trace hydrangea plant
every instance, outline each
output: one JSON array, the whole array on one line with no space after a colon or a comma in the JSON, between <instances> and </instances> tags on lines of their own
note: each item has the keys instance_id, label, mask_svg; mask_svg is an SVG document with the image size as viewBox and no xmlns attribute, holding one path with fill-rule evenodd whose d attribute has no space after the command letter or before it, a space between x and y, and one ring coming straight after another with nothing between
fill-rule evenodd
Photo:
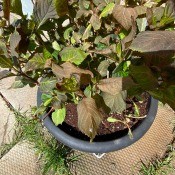
<instances>
[{"instance_id":1,"label":"hydrangea plant","mask_svg":"<svg viewBox=\"0 0 175 175\"><path fill-rule=\"evenodd\" d=\"M47 112L47 116L52 112L52 119L57 126L64 121L66 114L65 104L71 102L77 104L78 118L78 125L79 129L93 140L97 133L98 128L103 118L103 116L99 109L109 112L121 112L126 109L126 101L127 95L131 97L145 92L164 103L168 104L175 110L175 66L174 62L175 40L175 4L174 0L37 0L34 4L33 15L29 18L23 14L21 0L3 0L3 11L4 15L0 18L1 34L0 39L0 67L3 68L0 72L0 79L12 76L16 76L15 81L10 88L21 88L27 85L33 87L37 85L42 93L42 104L35 112L36 115ZM17 19L12 19L10 14L16 14Z\"/></svg>"}]
</instances>

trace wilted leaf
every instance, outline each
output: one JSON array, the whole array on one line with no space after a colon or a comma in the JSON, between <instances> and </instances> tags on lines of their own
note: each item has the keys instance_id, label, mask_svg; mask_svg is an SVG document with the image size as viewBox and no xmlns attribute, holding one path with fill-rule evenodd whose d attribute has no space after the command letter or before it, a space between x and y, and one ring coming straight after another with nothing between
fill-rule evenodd
<instances>
[{"instance_id":1,"label":"wilted leaf","mask_svg":"<svg viewBox=\"0 0 175 175\"><path fill-rule=\"evenodd\" d=\"M68 0L53 0L55 1L55 5L58 16L62 16L68 13Z\"/></svg>"},{"instance_id":2,"label":"wilted leaf","mask_svg":"<svg viewBox=\"0 0 175 175\"><path fill-rule=\"evenodd\" d=\"M108 60L103 60L105 61L102 61L98 67L98 69L97 69L101 76L104 77L107 75L107 71L109 66L110 66L110 64Z\"/></svg>"},{"instance_id":3,"label":"wilted leaf","mask_svg":"<svg viewBox=\"0 0 175 175\"><path fill-rule=\"evenodd\" d=\"M22 5L21 0L11 0L11 9L9 9L13 12L11 13L15 13L21 16L23 16Z\"/></svg>"},{"instance_id":4,"label":"wilted leaf","mask_svg":"<svg viewBox=\"0 0 175 175\"><path fill-rule=\"evenodd\" d=\"M100 18L105 17L112 13L113 9L115 5L114 3L109 3L103 10L100 15Z\"/></svg>"},{"instance_id":5,"label":"wilted leaf","mask_svg":"<svg viewBox=\"0 0 175 175\"><path fill-rule=\"evenodd\" d=\"M52 78L46 77L48 78L43 78L40 83L40 90L43 92L49 92L55 88L56 87L57 79L54 77L50 77Z\"/></svg>"},{"instance_id":6,"label":"wilted leaf","mask_svg":"<svg viewBox=\"0 0 175 175\"><path fill-rule=\"evenodd\" d=\"M49 19L53 18L57 18L58 17L54 4L54 0L36 0L34 7L34 18L35 20L38 24L38 28L42 25Z\"/></svg>"},{"instance_id":7,"label":"wilted leaf","mask_svg":"<svg viewBox=\"0 0 175 175\"><path fill-rule=\"evenodd\" d=\"M66 109L64 108L60 109L56 109L52 114L52 119L55 125L58 126L58 125L63 123L65 119L66 113Z\"/></svg>"},{"instance_id":8,"label":"wilted leaf","mask_svg":"<svg viewBox=\"0 0 175 175\"><path fill-rule=\"evenodd\" d=\"M115 5L114 9L113 10L113 15L114 17L118 22L119 23L127 30L129 30L132 25L132 17L134 20L135 21L137 17L137 14L134 8L127 8L123 6L119 5Z\"/></svg>"},{"instance_id":9,"label":"wilted leaf","mask_svg":"<svg viewBox=\"0 0 175 175\"><path fill-rule=\"evenodd\" d=\"M77 105L78 117L78 128L85 134L89 137L91 138L91 142L95 137L98 129L103 117L102 116L100 112L98 110L94 99L92 98L83 98L83 100L79 102L78 107Z\"/></svg>"},{"instance_id":10,"label":"wilted leaf","mask_svg":"<svg viewBox=\"0 0 175 175\"><path fill-rule=\"evenodd\" d=\"M111 110L111 112L119 112L119 113L123 112L126 108L126 103L125 101L127 96L127 92L125 91L121 91L123 92L120 92L115 95L113 95L109 93L104 93L106 92L102 93L102 95L105 103Z\"/></svg>"},{"instance_id":11,"label":"wilted leaf","mask_svg":"<svg viewBox=\"0 0 175 175\"><path fill-rule=\"evenodd\" d=\"M6 58L5 56L1 55L0 56L0 67L3 68L12 68L13 66L13 64L10 58Z\"/></svg>"},{"instance_id":12,"label":"wilted leaf","mask_svg":"<svg viewBox=\"0 0 175 175\"><path fill-rule=\"evenodd\" d=\"M32 58L32 59L28 61L25 67L25 71L30 71L38 69L43 69L45 66L47 59L48 58L44 58L43 55L38 55L40 54L36 55Z\"/></svg>"},{"instance_id":13,"label":"wilted leaf","mask_svg":"<svg viewBox=\"0 0 175 175\"><path fill-rule=\"evenodd\" d=\"M60 52L61 60L64 61L74 63L77 65L81 64L87 56L88 54L83 51L79 48L70 47L66 47Z\"/></svg>"},{"instance_id":14,"label":"wilted leaf","mask_svg":"<svg viewBox=\"0 0 175 175\"><path fill-rule=\"evenodd\" d=\"M17 48L19 43L21 39L21 37L17 31L15 31L10 37L10 43L11 55L14 56L18 57L18 54L16 48Z\"/></svg>"},{"instance_id":15,"label":"wilted leaf","mask_svg":"<svg viewBox=\"0 0 175 175\"><path fill-rule=\"evenodd\" d=\"M130 49L134 50L135 51L144 52L148 52L165 51L174 51L175 49L175 31L146 31L138 34L137 36L133 41L130 47Z\"/></svg>"},{"instance_id":16,"label":"wilted leaf","mask_svg":"<svg viewBox=\"0 0 175 175\"><path fill-rule=\"evenodd\" d=\"M7 20L9 20L10 16L10 0L3 0L3 6L4 18Z\"/></svg>"},{"instance_id":17,"label":"wilted leaf","mask_svg":"<svg viewBox=\"0 0 175 175\"><path fill-rule=\"evenodd\" d=\"M72 74L80 74L78 75L85 74L89 74L93 79L93 73L91 71L87 70L81 69L68 62L65 63L64 62L61 66L54 64L56 63L52 63L52 69L53 73L58 77L56 78L60 78L60 79L64 77L65 78L70 78Z\"/></svg>"},{"instance_id":18,"label":"wilted leaf","mask_svg":"<svg viewBox=\"0 0 175 175\"><path fill-rule=\"evenodd\" d=\"M90 22L92 26L94 29L95 30L99 30L101 26L101 21L98 15L94 14L93 14L90 19Z\"/></svg>"},{"instance_id":19,"label":"wilted leaf","mask_svg":"<svg viewBox=\"0 0 175 175\"><path fill-rule=\"evenodd\" d=\"M142 88L142 89L146 90L150 90L156 88L158 86L158 82L156 77L154 77L154 75L150 69L146 66L142 65L138 66L131 65L130 68L130 74L133 78Z\"/></svg>"}]
</instances>

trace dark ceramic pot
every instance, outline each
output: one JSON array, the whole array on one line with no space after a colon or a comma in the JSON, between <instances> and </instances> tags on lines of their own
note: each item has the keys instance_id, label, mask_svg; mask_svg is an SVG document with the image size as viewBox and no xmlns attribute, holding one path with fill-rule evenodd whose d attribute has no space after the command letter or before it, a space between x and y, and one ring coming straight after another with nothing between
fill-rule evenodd
<instances>
[{"instance_id":1,"label":"dark ceramic pot","mask_svg":"<svg viewBox=\"0 0 175 175\"><path fill-rule=\"evenodd\" d=\"M113 134L104 136L97 136L93 142L91 144L88 139L87 137L82 134L79 133L75 130L66 124L64 123L59 127L55 126L50 117L47 117L44 121L44 125L48 130L56 139L69 147L80 151L92 153L105 153L119 150L129 146L140 139L149 129L153 123L156 115L157 113L158 105L158 101L151 97L150 96L148 107L148 113L146 117L141 121L136 124L132 129L133 139L129 138L128 133L127 135L127 130L125 130L121 132L117 132ZM41 93L38 89L37 98L37 104L40 105L41 103Z\"/></svg>"}]
</instances>

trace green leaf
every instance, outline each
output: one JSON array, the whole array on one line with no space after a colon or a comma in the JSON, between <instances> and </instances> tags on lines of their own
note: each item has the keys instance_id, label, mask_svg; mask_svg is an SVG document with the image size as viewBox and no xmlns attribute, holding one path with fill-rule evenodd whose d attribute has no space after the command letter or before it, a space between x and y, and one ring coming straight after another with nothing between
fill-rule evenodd
<instances>
[{"instance_id":1,"label":"green leaf","mask_svg":"<svg viewBox=\"0 0 175 175\"><path fill-rule=\"evenodd\" d=\"M12 68L13 66L13 64L10 58L6 58L5 56L1 55L0 56L0 67L3 68Z\"/></svg>"},{"instance_id":2,"label":"green leaf","mask_svg":"<svg viewBox=\"0 0 175 175\"><path fill-rule=\"evenodd\" d=\"M49 92L55 88L56 87L57 79L58 78L53 77L49 78L48 76L47 78L43 78L41 82L40 83L40 88L41 92Z\"/></svg>"},{"instance_id":3,"label":"green leaf","mask_svg":"<svg viewBox=\"0 0 175 175\"><path fill-rule=\"evenodd\" d=\"M146 90L150 90L156 88L158 85L158 81L156 77L155 78L151 70L146 66L142 65L138 66L130 65L130 74L133 78L142 88L142 89Z\"/></svg>"},{"instance_id":4,"label":"green leaf","mask_svg":"<svg viewBox=\"0 0 175 175\"><path fill-rule=\"evenodd\" d=\"M109 68L110 64L108 60L104 60L103 62L102 60L97 69L101 76L103 77L107 76L108 66Z\"/></svg>"},{"instance_id":5,"label":"green leaf","mask_svg":"<svg viewBox=\"0 0 175 175\"><path fill-rule=\"evenodd\" d=\"M80 48L67 47L65 48L60 52L61 60L64 61L74 63L77 65L80 65L84 60L87 56L88 54L81 50Z\"/></svg>"},{"instance_id":6,"label":"green leaf","mask_svg":"<svg viewBox=\"0 0 175 175\"><path fill-rule=\"evenodd\" d=\"M112 117L108 117L107 120L108 122L113 123L120 121L118 120L117 119Z\"/></svg>"},{"instance_id":7,"label":"green leaf","mask_svg":"<svg viewBox=\"0 0 175 175\"><path fill-rule=\"evenodd\" d=\"M137 36L133 41L130 47L130 49L135 50L133 51L146 52L150 52L167 51L175 51L175 31L146 31L138 34Z\"/></svg>"},{"instance_id":8,"label":"green leaf","mask_svg":"<svg viewBox=\"0 0 175 175\"><path fill-rule=\"evenodd\" d=\"M33 15L34 13L34 19L38 24L38 28L44 24L48 19L57 18L58 18L56 10L54 4L54 0L37 0L34 6L34 10Z\"/></svg>"},{"instance_id":9,"label":"green leaf","mask_svg":"<svg viewBox=\"0 0 175 175\"><path fill-rule=\"evenodd\" d=\"M11 9L12 13L15 13L21 16L23 16L22 5L21 0L11 0Z\"/></svg>"},{"instance_id":10,"label":"green leaf","mask_svg":"<svg viewBox=\"0 0 175 175\"><path fill-rule=\"evenodd\" d=\"M64 108L60 109L58 109L53 112L52 115L52 119L55 125L58 126L58 125L63 123L65 119L66 113L66 109Z\"/></svg>"},{"instance_id":11,"label":"green leaf","mask_svg":"<svg viewBox=\"0 0 175 175\"><path fill-rule=\"evenodd\" d=\"M93 98L83 98L83 100L79 102L78 107L77 105L78 117L78 127L80 130L82 132L88 136L89 138L90 136L91 142L94 139L97 133L97 131L101 122L102 122L102 115L97 108L95 101Z\"/></svg>"},{"instance_id":12,"label":"green leaf","mask_svg":"<svg viewBox=\"0 0 175 175\"><path fill-rule=\"evenodd\" d=\"M9 20L10 16L10 0L3 0L3 6L4 18L7 20Z\"/></svg>"},{"instance_id":13,"label":"green leaf","mask_svg":"<svg viewBox=\"0 0 175 175\"><path fill-rule=\"evenodd\" d=\"M105 17L106 17L110 14L111 14L115 5L114 3L109 3L103 10L100 15L100 18Z\"/></svg>"},{"instance_id":14,"label":"green leaf","mask_svg":"<svg viewBox=\"0 0 175 175\"><path fill-rule=\"evenodd\" d=\"M31 59L28 61L25 67L25 71L32 71L38 69L44 69L47 59L48 61L47 57L45 58L44 59L43 55L38 55L40 54L36 55Z\"/></svg>"},{"instance_id":15,"label":"green leaf","mask_svg":"<svg viewBox=\"0 0 175 175\"><path fill-rule=\"evenodd\" d=\"M134 113L136 117L140 116L140 112L139 108L137 104L133 102L134 106Z\"/></svg>"},{"instance_id":16,"label":"green leaf","mask_svg":"<svg viewBox=\"0 0 175 175\"><path fill-rule=\"evenodd\" d=\"M56 42L58 41L54 41L52 44L53 49L57 50L58 51L62 50L61 49L60 45Z\"/></svg>"},{"instance_id":17,"label":"green leaf","mask_svg":"<svg viewBox=\"0 0 175 175\"><path fill-rule=\"evenodd\" d=\"M137 25L140 32L142 32L146 30L147 23L147 19L145 18L137 18L136 22L137 20Z\"/></svg>"},{"instance_id":18,"label":"green leaf","mask_svg":"<svg viewBox=\"0 0 175 175\"><path fill-rule=\"evenodd\" d=\"M7 49L5 44L1 39L0 42L0 55L4 55L7 56Z\"/></svg>"},{"instance_id":19,"label":"green leaf","mask_svg":"<svg viewBox=\"0 0 175 175\"><path fill-rule=\"evenodd\" d=\"M68 0L53 0L55 1L55 5L58 16L62 16L68 13Z\"/></svg>"},{"instance_id":20,"label":"green leaf","mask_svg":"<svg viewBox=\"0 0 175 175\"><path fill-rule=\"evenodd\" d=\"M89 24L83 34L82 39L83 40L84 40L88 39L91 34L92 25L90 24Z\"/></svg>"},{"instance_id":21,"label":"green leaf","mask_svg":"<svg viewBox=\"0 0 175 175\"><path fill-rule=\"evenodd\" d=\"M63 35L65 40L69 40L70 38L71 32L73 32L73 28L71 27L67 29L66 29Z\"/></svg>"},{"instance_id":22,"label":"green leaf","mask_svg":"<svg viewBox=\"0 0 175 175\"><path fill-rule=\"evenodd\" d=\"M113 94L103 92L102 95L105 103L111 110L111 112L119 112L119 113L123 112L126 108L126 103L125 101L127 96L127 92L125 91L123 91L118 93L115 95L111 95Z\"/></svg>"},{"instance_id":23,"label":"green leaf","mask_svg":"<svg viewBox=\"0 0 175 175\"><path fill-rule=\"evenodd\" d=\"M11 34L10 39L10 43L11 55L14 56L18 57L18 55L17 50L16 50L18 46L21 39L21 37L17 31L15 29L15 32Z\"/></svg>"},{"instance_id":24,"label":"green leaf","mask_svg":"<svg viewBox=\"0 0 175 175\"><path fill-rule=\"evenodd\" d=\"M52 98L52 95L43 93L42 92L41 99L43 102L47 101L47 100Z\"/></svg>"},{"instance_id":25,"label":"green leaf","mask_svg":"<svg viewBox=\"0 0 175 175\"><path fill-rule=\"evenodd\" d=\"M44 106L48 106L52 101L54 99L51 98L49 99L44 102Z\"/></svg>"},{"instance_id":26,"label":"green leaf","mask_svg":"<svg viewBox=\"0 0 175 175\"><path fill-rule=\"evenodd\" d=\"M84 94L85 96L90 98L92 95L92 89L90 84L89 87L88 85L84 91Z\"/></svg>"},{"instance_id":27,"label":"green leaf","mask_svg":"<svg viewBox=\"0 0 175 175\"><path fill-rule=\"evenodd\" d=\"M44 59L47 59L45 60L52 58L52 54L45 48L43 50L43 55Z\"/></svg>"},{"instance_id":28,"label":"green leaf","mask_svg":"<svg viewBox=\"0 0 175 175\"><path fill-rule=\"evenodd\" d=\"M121 5L115 5L114 9L113 10L113 15L114 17L118 22L119 23L127 30L129 30L131 28L132 24L132 20L133 18L134 22L137 17L137 13L134 8L127 8Z\"/></svg>"},{"instance_id":29,"label":"green leaf","mask_svg":"<svg viewBox=\"0 0 175 175\"><path fill-rule=\"evenodd\" d=\"M10 89L13 89L22 88L28 84L22 80L24 79L21 77L17 77L16 76L15 81L11 86Z\"/></svg>"}]
</instances>

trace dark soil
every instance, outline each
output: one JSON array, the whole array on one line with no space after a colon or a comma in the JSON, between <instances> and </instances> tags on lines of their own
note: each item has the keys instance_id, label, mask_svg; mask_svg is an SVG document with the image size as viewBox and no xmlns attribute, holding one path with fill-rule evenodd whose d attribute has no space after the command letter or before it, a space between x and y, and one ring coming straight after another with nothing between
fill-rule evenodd
<instances>
[{"instance_id":1,"label":"dark soil","mask_svg":"<svg viewBox=\"0 0 175 175\"><path fill-rule=\"evenodd\" d=\"M142 115L142 117L146 115L148 111L148 107L149 95L146 93L145 93L141 95L142 101L140 101L135 97L131 99L128 98L126 101L127 105L127 109L121 114L117 113L110 113L109 115L103 112L104 119L103 120L99 128L98 133L99 136L108 135L119 131L126 130L127 126L122 123L118 122L112 123L108 122L107 119L109 116L123 121L126 120L126 116L130 114L132 114L132 116L134 116L135 108L133 102L138 106L140 113L140 118ZM78 128L78 124L77 107L76 105L72 103L68 103L66 106L67 112L64 127L67 127L67 130L69 130L71 134L76 132L76 136L80 134L81 135L82 135L79 130ZM128 124L130 128L131 128L143 119L133 118L129 118ZM61 129L63 127L62 125ZM70 128L68 127L71 126Z\"/></svg>"}]
</instances>

